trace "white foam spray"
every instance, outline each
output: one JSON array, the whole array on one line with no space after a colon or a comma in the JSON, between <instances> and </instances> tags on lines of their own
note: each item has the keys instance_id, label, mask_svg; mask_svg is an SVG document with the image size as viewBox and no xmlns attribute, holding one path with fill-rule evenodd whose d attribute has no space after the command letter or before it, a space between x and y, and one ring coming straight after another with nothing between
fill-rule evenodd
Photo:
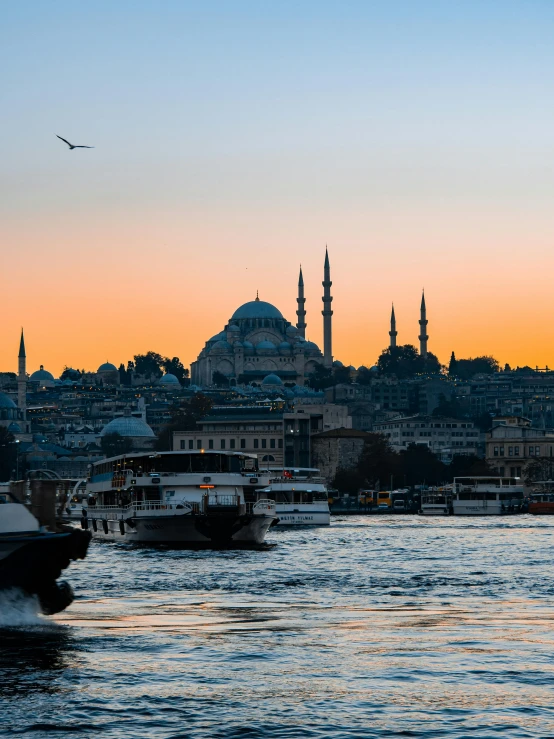
<instances>
[{"instance_id":1,"label":"white foam spray","mask_svg":"<svg viewBox=\"0 0 554 739\"><path fill-rule=\"evenodd\" d=\"M27 626L35 626L44 624L45 620L40 616L40 608L38 600L36 596L32 596L16 588L8 590L0 591L0 628L18 627Z\"/></svg>"}]
</instances>

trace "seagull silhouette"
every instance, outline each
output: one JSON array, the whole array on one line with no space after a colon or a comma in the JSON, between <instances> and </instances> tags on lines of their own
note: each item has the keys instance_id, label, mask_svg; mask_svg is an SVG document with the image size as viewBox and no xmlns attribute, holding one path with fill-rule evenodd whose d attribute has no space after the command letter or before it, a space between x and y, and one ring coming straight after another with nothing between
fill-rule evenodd
<instances>
[{"instance_id":1,"label":"seagull silhouette","mask_svg":"<svg viewBox=\"0 0 554 739\"><path fill-rule=\"evenodd\" d=\"M70 150L72 150L76 148L96 148L91 146L77 145L73 145L68 141L62 137L58 135L56 135L58 138L68 145Z\"/></svg>"}]
</instances>

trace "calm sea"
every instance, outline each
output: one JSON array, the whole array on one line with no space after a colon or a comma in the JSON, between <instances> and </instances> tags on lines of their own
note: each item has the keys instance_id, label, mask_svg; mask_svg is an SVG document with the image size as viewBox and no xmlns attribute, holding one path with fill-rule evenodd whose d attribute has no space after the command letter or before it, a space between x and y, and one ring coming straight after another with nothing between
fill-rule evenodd
<instances>
[{"instance_id":1,"label":"calm sea","mask_svg":"<svg viewBox=\"0 0 554 739\"><path fill-rule=\"evenodd\" d=\"M0 600L0 736L196 739L398 737L554 737L554 591L553 542L554 520L527 516L488 519L426 518L415 516L338 518L328 529L271 531L267 551L207 552L164 551L93 542L88 559L71 567L68 576L79 597L69 610L52 619L37 618L29 601Z\"/></svg>"}]
</instances>

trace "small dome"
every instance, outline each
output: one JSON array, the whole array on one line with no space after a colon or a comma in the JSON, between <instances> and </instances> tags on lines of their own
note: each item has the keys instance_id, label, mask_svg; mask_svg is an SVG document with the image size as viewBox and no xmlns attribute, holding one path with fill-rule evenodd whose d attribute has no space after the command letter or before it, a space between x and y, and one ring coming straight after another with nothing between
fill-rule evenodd
<instances>
[{"instance_id":1,"label":"small dome","mask_svg":"<svg viewBox=\"0 0 554 739\"><path fill-rule=\"evenodd\" d=\"M176 387L181 387L178 378L174 375L170 373L167 373L158 380L158 384L161 385Z\"/></svg>"},{"instance_id":2,"label":"small dome","mask_svg":"<svg viewBox=\"0 0 554 739\"><path fill-rule=\"evenodd\" d=\"M282 315L276 307L269 303L256 299L256 300L245 303L237 309L233 315L231 320L236 320L253 318L254 319L258 318L279 319L283 319Z\"/></svg>"},{"instance_id":3,"label":"small dome","mask_svg":"<svg viewBox=\"0 0 554 739\"><path fill-rule=\"evenodd\" d=\"M233 343L233 348L243 348L243 345L241 341L237 340L236 339Z\"/></svg>"},{"instance_id":4,"label":"small dome","mask_svg":"<svg viewBox=\"0 0 554 739\"><path fill-rule=\"evenodd\" d=\"M321 353L319 347L313 342L309 341L305 341L302 345L302 347L304 351L304 353L313 354L319 354Z\"/></svg>"},{"instance_id":5,"label":"small dome","mask_svg":"<svg viewBox=\"0 0 554 739\"><path fill-rule=\"evenodd\" d=\"M370 369L371 372L378 372L379 370L378 366L377 365L373 365Z\"/></svg>"},{"instance_id":6,"label":"small dome","mask_svg":"<svg viewBox=\"0 0 554 739\"><path fill-rule=\"evenodd\" d=\"M256 350L275 350L276 348L275 344L269 340L263 340L256 345Z\"/></svg>"},{"instance_id":7,"label":"small dome","mask_svg":"<svg viewBox=\"0 0 554 739\"><path fill-rule=\"evenodd\" d=\"M225 340L220 340L215 343L211 349L211 353L227 353L232 352L232 347L230 343Z\"/></svg>"},{"instance_id":8,"label":"small dome","mask_svg":"<svg viewBox=\"0 0 554 739\"><path fill-rule=\"evenodd\" d=\"M265 377L262 381L262 386L282 386L283 384L282 380L275 374L271 373Z\"/></svg>"},{"instance_id":9,"label":"small dome","mask_svg":"<svg viewBox=\"0 0 554 739\"><path fill-rule=\"evenodd\" d=\"M213 336L207 343L211 343L223 340L226 340L226 333L225 331L221 331L221 332Z\"/></svg>"},{"instance_id":10,"label":"small dome","mask_svg":"<svg viewBox=\"0 0 554 739\"><path fill-rule=\"evenodd\" d=\"M40 369L31 374L30 381L38 381L36 382L47 381L54 382L54 378L52 374L44 369L43 365L40 365Z\"/></svg>"},{"instance_id":11,"label":"small dome","mask_svg":"<svg viewBox=\"0 0 554 739\"><path fill-rule=\"evenodd\" d=\"M280 343L278 348L281 353L286 353L290 352L292 347L290 343L286 341L284 341Z\"/></svg>"},{"instance_id":12,"label":"small dome","mask_svg":"<svg viewBox=\"0 0 554 739\"><path fill-rule=\"evenodd\" d=\"M333 360L333 367L337 367L340 368L344 367L343 363L339 360L335 360L334 362Z\"/></svg>"},{"instance_id":13,"label":"small dome","mask_svg":"<svg viewBox=\"0 0 554 739\"><path fill-rule=\"evenodd\" d=\"M251 342L247 341L243 342L244 353L248 355L250 355L254 354L254 346Z\"/></svg>"},{"instance_id":14,"label":"small dome","mask_svg":"<svg viewBox=\"0 0 554 739\"><path fill-rule=\"evenodd\" d=\"M291 325L289 326L288 326L286 330L286 334L289 336L294 336L298 334L298 330L295 326Z\"/></svg>"},{"instance_id":15,"label":"small dome","mask_svg":"<svg viewBox=\"0 0 554 739\"><path fill-rule=\"evenodd\" d=\"M108 434L117 433L123 437L144 437L153 438L156 436L150 426L140 419L132 416L125 416L116 418L111 421L101 430L100 435L102 437Z\"/></svg>"},{"instance_id":16,"label":"small dome","mask_svg":"<svg viewBox=\"0 0 554 739\"><path fill-rule=\"evenodd\" d=\"M14 422L10 423L7 429L10 433L21 433L21 429L18 423Z\"/></svg>"},{"instance_id":17,"label":"small dome","mask_svg":"<svg viewBox=\"0 0 554 739\"><path fill-rule=\"evenodd\" d=\"M232 324L228 326L228 331L233 332L240 332L240 329L236 324Z\"/></svg>"},{"instance_id":18,"label":"small dome","mask_svg":"<svg viewBox=\"0 0 554 739\"><path fill-rule=\"evenodd\" d=\"M7 395L1 392L0 393L0 408L7 408L12 409L16 408L16 405L11 398Z\"/></svg>"},{"instance_id":19,"label":"small dome","mask_svg":"<svg viewBox=\"0 0 554 739\"><path fill-rule=\"evenodd\" d=\"M98 373L103 372L116 372L118 371L116 367L111 363L108 362L104 363L99 366L97 371Z\"/></svg>"}]
</instances>

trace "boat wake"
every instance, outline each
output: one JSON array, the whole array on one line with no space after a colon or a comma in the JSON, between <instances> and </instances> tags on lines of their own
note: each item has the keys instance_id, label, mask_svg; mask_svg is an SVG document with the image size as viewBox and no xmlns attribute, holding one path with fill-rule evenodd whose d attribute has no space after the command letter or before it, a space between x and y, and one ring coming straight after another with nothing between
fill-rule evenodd
<instances>
[{"instance_id":1,"label":"boat wake","mask_svg":"<svg viewBox=\"0 0 554 739\"><path fill-rule=\"evenodd\" d=\"M36 596L31 596L16 588L8 590L0 591L0 628L18 627L25 626L34 626L44 624L44 620L40 614L40 606Z\"/></svg>"}]
</instances>

